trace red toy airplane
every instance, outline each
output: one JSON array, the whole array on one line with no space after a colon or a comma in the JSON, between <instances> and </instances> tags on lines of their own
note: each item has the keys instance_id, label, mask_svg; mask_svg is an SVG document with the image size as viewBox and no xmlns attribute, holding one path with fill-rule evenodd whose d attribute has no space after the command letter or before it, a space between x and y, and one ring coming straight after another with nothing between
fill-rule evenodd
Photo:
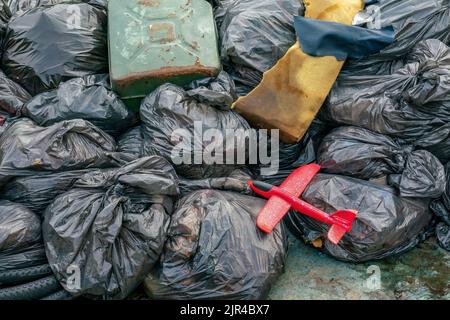
<instances>
[{"instance_id":1,"label":"red toy airplane","mask_svg":"<svg viewBox=\"0 0 450 320\"><path fill-rule=\"evenodd\" d=\"M328 238L332 243L336 244L340 241L344 234L351 231L353 222L357 214L357 210L340 210L330 215L307 203L299 198L313 178L320 170L320 166L316 164L309 164L301 167L297 169L278 187L266 183L255 181L249 181L248 183L253 191L265 198L269 199L259 214L257 220L257 226L266 233L270 233L287 213L291 208L301 213L327 224L331 225L328 234Z\"/></svg>"}]
</instances>

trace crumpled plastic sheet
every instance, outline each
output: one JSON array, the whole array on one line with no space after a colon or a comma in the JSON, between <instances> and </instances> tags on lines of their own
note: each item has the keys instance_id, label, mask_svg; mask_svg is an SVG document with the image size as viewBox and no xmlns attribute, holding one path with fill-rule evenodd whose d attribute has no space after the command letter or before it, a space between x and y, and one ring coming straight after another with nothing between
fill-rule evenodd
<instances>
[{"instance_id":1,"label":"crumpled plastic sheet","mask_svg":"<svg viewBox=\"0 0 450 320\"><path fill-rule=\"evenodd\" d=\"M293 16L298 15L303 15L304 7L302 1L294 0L216 0L215 17L219 28L221 59L224 65L225 70L229 72L237 84L239 95L244 95L259 84L263 73L273 67L276 63L296 41L295 31L293 25Z\"/></svg>"},{"instance_id":2,"label":"crumpled plastic sheet","mask_svg":"<svg viewBox=\"0 0 450 320\"><path fill-rule=\"evenodd\" d=\"M408 143L418 148L428 150L438 157L445 164L450 158L450 121L447 121L450 110L450 47L437 40L427 40L417 44L408 57L408 64L391 75L357 76L349 76L337 81L320 113L320 118L342 125L349 125L362 127L383 134L403 139Z\"/></svg>"},{"instance_id":3,"label":"crumpled plastic sheet","mask_svg":"<svg viewBox=\"0 0 450 320\"><path fill-rule=\"evenodd\" d=\"M15 17L9 22L4 41L4 50L2 62L3 71L14 81L22 85L27 91L33 95L56 88L61 82L74 78L92 74L108 73L107 49L106 10L83 3L75 2L66 3L49 6L37 7ZM76 19L73 15L78 15L81 19Z\"/></svg>"},{"instance_id":4,"label":"crumpled plastic sheet","mask_svg":"<svg viewBox=\"0 0 450 320\"><path fill-rule=\"evenodd\" d=\"M393 188L358 179L335 175L318 174L312 181L302 195L302 199L330 214L338 210L358 210L358 214L351 231L343 236L342 240L336 245L330 242L326 237L329 226L318 221L296 212L290 212L284 220L295 234L309 243L320 238L323 243L322 250L336 259L355 263L381 259L403 253L411 249L424 239L424 235L433 219L433 215L429 208L430 199L400 197Z\"/></svg>"},{"instance_id":5,"label":"crumpled plastic sheet","mask_svg":"<svg viewBox=\"0 0 450 320\"><path fill-rule=\"evenodd\" d=\"M170 219L169 215L172 211L172 197L178 194L178 178L171 164L157 155L136 160L118 169L92 171L83 176L74 184L73 189L61 195L47 208L43 225L43 232L46 251L50 266L63 287L72 294L111 299L124 299L140 284L158 260L165 242ZM72 271L68 268L78 268L81 276L79 288L75 288L67 283Z\"/></svg>"},{"instance_id":6,"label":"crumpled plastic sheet","mask_svg":"<svg viewBox=\"0 0 450 320\"><path fill-rule=\"evenodd\" d=\"M265 234L256 227L256 216L264 204L266 200L233 192L208 189L196 191L187 195L180 200L172 217L164 250L159 266L146 279L144 283L146 290L153 299L264 299L282 271L285 262L287 246L286 237L283 225L279 225L271 234Z\"/></svg>"},{"instance_id":7,"label":"crumpled plastic sheet","mask_svg":"<svg viewBox=\"0 0 450 320\"><path fill-rule=\"evenodd\" d=\"M227 90L234 88L228 83L232 81L226 73L222 72L215 81L211 80L207 87L202 84L198 89L185 90L173 84L166 84L161 86L144 99L141 105L140 116L142 121L141 130L143 139L144 155L160 155L175 163L173 156L184 150L189 152L190 159L180 164L176 163L175 168L180 175L191 179L197 179L224 176L245 164L230 165L222 164L208 164L204 156L208 155L208 150L222 150L222 154L216 154L225 164L227 153L236 156L238 151L237 143L222 145L222 139L209 138L203 135L209 129L215 130L208 132L220 133L224 141L227 139L227 130L245 130L251 128L244 118L237 113L229 109L235 93ZM202 156L202 163L195 163L198 156ZM248 156L248 144L246 144L245 154L246 160Z\"/></svg>"},{"instance_id":8,"label":"crumpled plastic sheet","mask_svg":"<svg viewBox=\"0 0 450 320\"><path fill-rule=\"evenodd\" d=\"M335 129L323 139L318 152L318 162L325 173L338 174L368 180L388 176L388 181L399 189L400 196L410 197L439 198L445 190L446 180L444 167L437 158L427 151L423 150L413 151L413 147L395 139L361 128L344 126Z\"/></svg>"},{"instance_id":9,"label":"crumpled plastic sheet","mask_svg":"<svg viewBox=\"0 0 450 320\"><path fill-rule=\"evenodd\" d=\"M117 147L114 139L85 120L72 120L60 122L46 128L38 126L29 119L21 118L8 125L5 130L0 136L0 187L14 177L29 176L42 172L54 173L64 171L119 166L127 158L121 158L122 154L115 152Z\"/></svg>"},{"instance_id":10,"label":"crumpled plastic sheet","mask_svg":"<svg viewBox=\"0 0 450 320\"><path fill-rule=\"evenodd\" d=\"M92 75L81 78L72 79L59 85L57 89L42 93L34 97L28 102L27 102L22 110L22 114L31 119L37 124L41 126L49 126L60 121L76 119L84 119L111 135L116 136L132 126L137 122L137 116L129 109L125 105L114 92L110 90L107 75Z\"/></svg>"}]
</instances>

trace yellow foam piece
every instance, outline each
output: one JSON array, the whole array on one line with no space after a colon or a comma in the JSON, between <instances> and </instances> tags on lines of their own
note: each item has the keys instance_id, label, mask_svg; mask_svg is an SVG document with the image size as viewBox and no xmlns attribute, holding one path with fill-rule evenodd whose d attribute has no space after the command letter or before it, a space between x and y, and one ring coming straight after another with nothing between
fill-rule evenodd
<instances>
[{"instance_id":1,"label":"yellow foam piece","mask_svg":"<svg viewBox=\"0 0 450 320\"><path fill-rule=\"evenodd\" d=\"M338 61L334 56L318 57L313 57L306 54L302 51L299 42L297 42L273 68L266 72L261 83L251 92L247 96L239 98L232 107L245 117L251 125L257 128L272 129L280 129L280 139L286 143L296 143L303 137L320 109L344 65L344 61ZM355 15L364 8L364 2L360 0L310 0L304 1L306 9L305 17L351 25Z\"/></svg>"}]
</instances>

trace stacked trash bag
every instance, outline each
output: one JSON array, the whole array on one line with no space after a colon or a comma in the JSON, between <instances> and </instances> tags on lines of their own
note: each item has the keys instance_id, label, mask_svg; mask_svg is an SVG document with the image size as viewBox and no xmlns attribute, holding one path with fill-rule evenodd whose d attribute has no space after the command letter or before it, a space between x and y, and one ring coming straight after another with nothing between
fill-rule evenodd
<instances>
[{"instance_id":1,"label":"stacked trash bag","mask_svg":"<svg viewBox=\"0 0 450 320\"><path fill-rule=\"evenodd\" d=\"M220 49L224 70L216 77L195 81L185 87L164 84L143 99L139 113L132 112L109 87L106 38L106 1L54 1L0 0L0 37L2 57L0 65L0 238L0 299L126 299L137 290L144 290L150 299L264 299L283 270L288 250L288 228L297 237L339 260L358 262L380 259L405 252L433 234L443 248L450 249L450 50L450 4L445 0L432 2L379 0L384 25L394 25L396 41L377 55L358 60L348 61L319 116L299 143L291 145L279 143L279 172L274 175L266 174L265 165L251 163L246 151L242 164L218 165L194 161L202 150L222 150L221 156L239 156L238 146L233 144L217 149L218 140L204 138L201 133L211 129L225 137L228 130L248 130L251 126L230 107L237 97L250 91L296 40L292 17L303 14L303 5L300 1L212 0L220 38ZM302 198L327 212L351 208L359 211L353 230L336 246L326 240L326 225L292 212L268 235L256 227L256 218L265 201L251 192L246 182L253 178L279 185L297 166L318 162L323 168L303 193ZM78 7L86 19L81 19L80 32L70 32L65 14L69 5ZM368 19L369 10L360 16L361 25ZM39 30L47 30L43 38ZM191 150L187 157L182 150Z\"/></svg>"}]
</instances>

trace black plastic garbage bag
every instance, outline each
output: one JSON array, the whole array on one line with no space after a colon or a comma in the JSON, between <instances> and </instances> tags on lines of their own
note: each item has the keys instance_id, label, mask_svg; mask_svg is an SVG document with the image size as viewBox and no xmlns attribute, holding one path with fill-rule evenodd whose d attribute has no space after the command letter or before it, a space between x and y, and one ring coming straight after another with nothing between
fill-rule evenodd
<instances>
[{"instance_id":1,"label":"black plastic garbage bag","mask_svg":"<svg viewBox=\"0 0 450 320\"><path fill-rule=\"evenodd\" d=\"M6 2L6 0L0 0L0 56L2 52L2 43L6 29L8 21L9 21L11 14L11 13L8 6Z\"/></svg>"},{"instance_id":2,"label":"black plastic garbage bag","mask_svg":"<svg viewBox=\"0 0 450 320\"><path fill-rule=\"evenodd\" d=\"M326 173L338 174L368 180L388 176L388 182L399 188L400 196L412 197L439 198L445 190L446 180L444 167L437 158L427 151L423 150L413 151L413 146L403 144L398 140L361 128L344 126L335 129L323 139L318 152L318 162Z\"/></svg>"},{"instance_id":3,"label":"black plastic garbage bag","mask_svg":"<svg viewBox=\"0 0 450 320\"><path fill-rule=\"evenodd\" d=\"M108 75L93 75L80 78L72 79L59 85L58 89L39 94L26 103L22 111L23 115L31 119L37 124L41 126L48 126L61 121L76 119L83 119L90 122L107 133L116 136L132 126L137 122L137 116L131 111L124 104L115 93L108 88Z\"/></svg>"},{"instance_id":4,"label":"black plastic garbage bag","mask_svg":"<svg viewBox=\"0 0 450 320\"><path fill-rule=\"evenodd\" d=\"M436 234L438 242L442 248L450 251L450 162L445 166L447 177L446 190L443 194L442 197L432 202L430 206L431 210L435 213L436 217L441 221L436 228Z\"/></svg>"},{"instance_id":5,"label":"black plastic garbage bag","mask_svg":"<svg viewBox=\"0 0 450 320\"><path fill-rule=\"evenodd\" d=\"M64 172L49 173L25 177L19 177L7 183L4 187L0 189L0 193L3 199L9 200L23 205L39 215L43 215L45 210L53 201L56 197L70 190L75 182L83 175L95 169L89 170L79 170Z\"/></svg>"},{"instance_id":6,"label":"black plastic garbage bag","mask_svg":"<svg viewBox=\"0 0 450 320\"><path fill-rule=\"evenodd\" d=\"M264 299L284 267L286 255L286 239L283 225L278 226L272 234L265 234L256 227L256 216L266 201L261 199L232 192L212 190L199 190L184 197L177 203L177 208L172 217L164 250L159 267L145 279L146 292L154 299Z\"/></svg>"},{"instance_id":7,"label":"black plastic garbage bag","mask_svg":"<svg viewBox=\"0 0 450 320\"><path fill-rule=\"evenodd\" d=\"M237 153L244 153L244 157L248 157L248 143L244 143L245 150L239 150L237 140L234 135L250 128L246 120L237 113L226 109L230 107L229 103L233 100L234 93L227 91L232 85L219 85L232 81L226 73L222 72L214 85L210 83L208 88L202 85L202 89L194 89L186 91L180 87L170 84L166 84L161 86L144 99L140 111L142 136L144 140L144 155L160 155L173 162L178 173L185 177L195 179L226 176L237 168L246 164L246 159L242 163L231 165L226 164L227 154L236 157ZM232 130L233 136L230 136L228 130ZM212 159L207 159L210 155ZM208 137L209 132L212 136Z\"/></svg>"},{"instance_id":8,"label":"black plastic garbage bag","mask_svg":"<svg viewBox=\"0 0 450 320\"><path fill-rule=\"evenodd\" d=\"M20 84L33 95L55 88L62 82L70 79L87 75L104 73L108 72L106 16L106 11L84 3L72 2L74 3L60 4L49 6L37 7L28 11L22 15L17 15L9 22L4 41L3 70L12 80Z\"/></svg>"},{"instance_id":9,"label":"black plastic garbage bag","mask_svg":"<svg viewBox=\"0 0 450 320\"><path fill-rule=\"evenodd\" d=\"M362 180L347 177L334 175L318 174L313 180L302 195L302 199L328 213L332 213L338 210L354 209L359 211L351 232L346 234L336 246L326 239L329 226L305 216L295 212L290 212L285 220L293 232L307 241L322 240L324 251L337 259L352 262L360 262L381 259L402 253L414 247L423 239L422 235L434 217L429 209L429 200L421 198L407 198L398 196L396 190L390 187L376 184Z\"/></svg>"},{"instance_id":10,"label":"black plastic garbage bag","mask_svg":"<svg viewBox=\"0 0 450 320\"><path fill-rule=\"evenodd\" d=\"M82 3L87 3L106 9L107 5L107 0L4 0L7 1L12 14L19 15L37 7L44 6L54 5L66 2L69 3L75 3L79 2Z\"/></svg>"},{"instance_id":11,"label":"black plastic garbage bag","mask_svg":"<svg viewBox=\"0 0 450 320\"><path fill-rule=\"evenodd\" d=\"M450 48L438 40L428 40L418 44L408 56L409 63L391 75L359 76L349 76L337 81L329 96L328 101L321 110L321 117L327 120L331 120L338 124L358 126L383 134L403 139L407 142L421 148L425 148L435 155L445 164L450 157Z\"/></svg>"},{"instance_id":12,"label":"black plastic garbage bag","mask_svg":"<svg viewBox=\"0 0 450 320\"><path fill-rule=\"evenodd\" d=\"M18 250L29 246L40 241L41 241L41 222L37 215L30 210L21 205L10 202L11 201L0 200L0 224L2 232L0 234L0 252L4 252Z\"/></svg>"},{"instance_id":13,"label":"black plastic garbage bag","mask_svg":"<svg viewBox=\"0 0 450 320\"><path fill-rule=\"evenodd\" d=\"M119 137L117 142L118 146L118 151L125 153L130 155L136 159L143 157L143 139L141 130L141 126L137 126L132 128Z\"/></svg>"},{"instance_id":14,"label":"black plastic garbage bag","mask_svg":"<svg viewBox=\"0 0 450 320\"><path fill-rule=\"evenodd\" d=\"M31 120L24 118L15 121L7 126L0 138L0 187L13 177L29 176L47 172L58 172L93 168L112 167L120 165L122 160L119 154L115 152L117 147L113 138L86 121L82 120L73 120L61 122L46 128L35 125Z\"/></svg>"},{"instance_id":15,"label":"black plastic garbage bag","mask_svg":"<svg viewBox=\"0 0 450 320\"><path fill-rule=\"evenodd\" d=\"M450 225L450 162L448 163L447 163L445 167L447 183L446 181L446 189L444 193L443 192L442 197L432 202L431 206L430 206L432 210L440 220L444 222L448 225Z\"/></svg>"},{"instance_id":16,"label":"black plastic garbage bag","mask_svg":"<svg viewBox=\"0 0 450 320\"><path fill-rule=\"evenodd\" d=\"M25 300L38 299L52 293L63 290L53 275L46 258L42 237L41 222L38 216L22 205L0 199L0 300Z\"/></svg>"},{"instance_id":17,"label":"black plastic garbage bag","mask_svg":"<svg viewBox=\"0 0 450 320\"><path fill-rule=\"evenodd\" d=\"M262 73L273 67L276 63L296 41L295 31L293 25L293 15L303 15L304 8L301 0L219 0L215 12L215 16L218 26L221 45L221 58L227 71L232 75L237 84L239 95L245 95L262 80Z\"/></svg>"},{"instance_id":18,"label":"black plastic garbage bag","mask_svg":"<svg viewBox=\"0 0 450 320\"><path fill-rule=\"evenodd\" d=\"M0 110L11 116L19 115L22 108L25 103L29 101L32 97L28 92L19 85L10 79L0 70Z\"/></svg>"},{"instance_id":19,"label":"black plastic garbage bag","mask_svg":"<svg viewBox=\"0 0 450 320\"><path fill-rule=\"evenodd\" d=\"M0 199L0 271L16 269L27 266L31 264L38 264L45 261L45 253L42 245L41 226L41 222L38 216L27 208L22 205Z\"/></svg>"},{"instance_id":20,"label":"black plastic garbage bag","mask_svg":"<svg viewBox=\"0 0 450 320\"><path fill-rule=\"evenodd\" d=\"M360 60L348 60L346 65L342 71L341 77L356 75L390 74L403 65L405 57L413 48L418 42L429 39L436 39L450 45L450 0L444 0L424 1L420 0L380 0L371 5L366 7L365 11L357 15L355 22L363 24L370 22L365 26L373 29L391 26L395 29L396 41L376 54Z\"/></svg>"},{"instance_id":21,"label":"black plastic garbage bag","mask_svg":"<svg viewBox=\"0 0 450 320\"><path fill-rule=\"evenodd\" d=\"M36 243L24 248L9 252L4 252L0 253L0 271L12 270L23 269L33 267L40 265L46 264L47 262L44 245L41 240L41 243Z\"/></svg>"},{"instance_id":22,"label":"black plastic garbage bag","mask_svg":"<svg viewBox=\"0 0 450 320\"><path fill-rule=\"evenodd\" d=\"M46 251L50 266L65 289L76 295L99 296L106 298L124 298L137 287L159 259L166 238L172 206L172 197L178 194L177 177L173 167L163 158L155 156L136 160L121 168L107 171L94 171L83 176L75 183L73 189L58 197L46 210L43 228ZM70 275L76 269L80 276L79 288L71 285Z\"/></svg>"},{"instance_id":23,"label":"black plastic garbage bag","mask_svg":"<svg viewBox=\"0 0 450 320\"><path fill-rule=\"evenodd\" d=\"M439 245L443 248L448 251L450 251L450 226L444 223L439 223L436 228L436 234Z\"/></svg>"}]
</instances>

